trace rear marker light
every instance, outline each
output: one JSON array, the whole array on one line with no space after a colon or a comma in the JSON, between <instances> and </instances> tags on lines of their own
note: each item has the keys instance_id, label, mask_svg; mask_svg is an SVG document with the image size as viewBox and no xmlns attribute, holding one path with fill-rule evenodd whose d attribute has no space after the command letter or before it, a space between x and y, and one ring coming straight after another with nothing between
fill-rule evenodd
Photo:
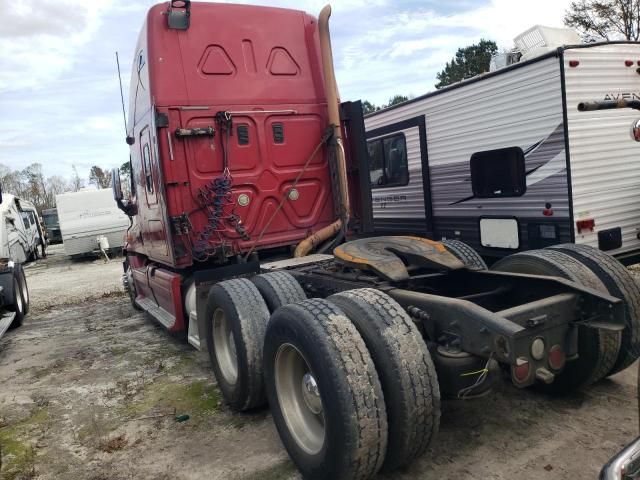
<instances>
[{"instance_id":1,"label":"rear marker light","mask_svg":"<svg viewBox=\"0 0 640 480\"><path fill-rule=\"evenodd\" d=\"M512 374L516 381L521 383L526 381L529 377L531 372L529 363L526 359L522 358L518 358L516 361L516 365L512 367Z\"/></svg>"},{"instance_id":2,"label":"rear marker light","mask_svg":"<svg viewBox=\"0 0 640 480\"><path fill-rule=\"evenodd\" d=\"M626 60L625 63L626 66L629 67L633 66L634 62L631 60Z\"/></svg>"},{"instance_id":3,"label":"rear marker light","mask_svg":"<svg viewBox=\"0 0 640 480\"><path fill-rule=\"evenodd\" d=\"M579 65L579 61L577 60L573 60L569 61L569 66L573 68L577 67Z\"/></svg>"},{"instance_id":4,"label":"rear marker light","mask_svg":"<svg viewBox=\"0 0 640 480\"><path fill-rule=\"evenodd\" d=\"M593 232L595 228L595 220L593 219L585 219L581 220L577 220L576 223L576 227L578 231L579 235L583 230Z\"/></svg>"},{"instance_id":5,"label":"rear marker light","mask_svg":"<svg viewBox=\"0 0 640 480\"><path fill-rule=\"evenodd\" d=\"M551 369L556 370L560 370L564 367L566 360L565 354L560 345L555 345L550 348L548 356L548 362Z\"/></svg>"}]
</instances>

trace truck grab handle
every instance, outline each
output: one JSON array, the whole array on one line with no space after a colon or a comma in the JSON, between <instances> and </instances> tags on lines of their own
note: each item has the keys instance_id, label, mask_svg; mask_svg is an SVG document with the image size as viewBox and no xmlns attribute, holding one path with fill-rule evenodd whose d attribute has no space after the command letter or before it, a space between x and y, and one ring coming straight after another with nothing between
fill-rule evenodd
<instances>
[{"instance_id":1,"label":"truck grab handle","mask_svg":"<svg viewBox=\"0 0 640 480\"><path fill-rule=\"evenodd\" d=\"M604 110L611 109L630 108L640 110L640 100L626 100L621 100L600 101L584 102L580 102L578 105L578 110L582 112L587 111Z\"/></svg>"}]
</instances>

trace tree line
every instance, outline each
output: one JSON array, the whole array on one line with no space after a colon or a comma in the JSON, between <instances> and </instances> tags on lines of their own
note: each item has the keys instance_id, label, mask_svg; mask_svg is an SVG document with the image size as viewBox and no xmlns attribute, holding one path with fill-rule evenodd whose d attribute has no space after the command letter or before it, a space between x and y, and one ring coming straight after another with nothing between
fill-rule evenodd
<instances>
[{"instance_id":1,"label":"tree line","mask_svg":"<svg viewBox=\"0 0 640 480\"><path fill-rule=\"evenodd\" d=\"M563 21L566 26L574 28L579 32L586 43L619 39L634 41L640 40L640 0L579 0L571 2L565 13ZM489 71L491 59L498 51L497 43L491 40L481 39L478 43L464 47L459 48L453 57L436 76L438 83L434 86L438 89L471 78ZM363 109L365 114L371 113L395 104L407 101L408 97L401 95L394 95L386 105L377 106L367 101L363 101Z\"/></svg>"},{"instance_id":2,"label":"tree line","mask_svg":"<svg viewBox=\"0 0 640 480\"><path fill-rule=\"evenodd\" d=\"M43 209L56 208L56 195L63 193L78 191L86 186L85 179L81 177L75 165L72 168L73 172L70 178L66 178L60 175L44 176L41 163L34 163L21 170L14 170L0 163L0 183L3 192L13 194L34 204L40 213ZM92 166L89 172L88 183L99 189L111 187L111 172L98 166ZM128 172L129 162L126 166ZM127 183L123 177L123 183Z\"/></svg>"}]
</instances>

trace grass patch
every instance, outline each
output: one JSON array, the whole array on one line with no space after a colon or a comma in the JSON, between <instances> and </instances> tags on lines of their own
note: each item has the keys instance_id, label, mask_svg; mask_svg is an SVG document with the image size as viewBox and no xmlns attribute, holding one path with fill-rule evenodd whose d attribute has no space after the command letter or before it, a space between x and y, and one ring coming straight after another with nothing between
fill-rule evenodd
<instances>
[{"instance_id":1,"label":"grass patch","mask_svg":"<svg viewBox=\"0 0 640 480\"><path fill-rule=\"evenodd\" d=\"M141 393L141 398L126 405L125 410L128 415L137 416L149 413L153 410L168 413L175 411L177 415L187 414L192 417L209 415L216 412L221 398L219 390L214 386L205 381L196 381L186 385L169 381L165 379L161 379L146 386Z\"/></svg>"},{"instance_id":2,"label":"grass patch","mask_svg":"<svg viewBox=\"0 0 640 480\"><path fill-rule=\"evenodd\" d=\"M14 424L0 428L0 478L7 480L13 480L19 478L34 478L36 474L35 469L35 453L33 447L25 438L35 430L43 428L48 419L48 413L46 409L42 408L38 408L33 410L30 416Z\"/></svg>"}]
</instances>

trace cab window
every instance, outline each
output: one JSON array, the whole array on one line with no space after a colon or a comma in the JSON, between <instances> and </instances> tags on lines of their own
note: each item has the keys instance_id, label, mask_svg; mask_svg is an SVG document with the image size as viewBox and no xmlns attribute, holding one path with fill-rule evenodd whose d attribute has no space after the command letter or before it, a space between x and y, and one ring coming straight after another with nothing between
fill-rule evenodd
<instances>
[{"instance_id":1,"label":"cab window","mask_svg":"<svg viewBox=\"0 0 640 480\"><path fill-rule=\"evenodd\" d=\"M150 152L149 145L150 144L146 143L143 148L143 164L145 179L146 188L149 193L153 193L154 189L153 184L153 180L151 167Z\"/></svg>"}]
</instances>

